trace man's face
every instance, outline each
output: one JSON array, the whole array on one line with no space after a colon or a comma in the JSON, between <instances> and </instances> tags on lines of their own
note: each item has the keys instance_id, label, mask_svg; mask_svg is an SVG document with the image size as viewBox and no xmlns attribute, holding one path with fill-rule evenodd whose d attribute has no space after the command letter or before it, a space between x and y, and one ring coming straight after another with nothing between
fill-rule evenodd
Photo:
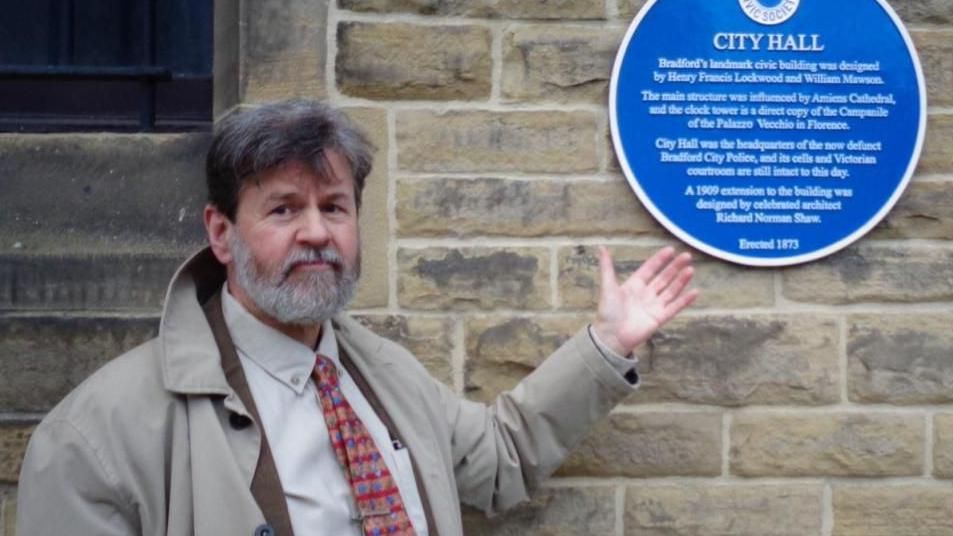
<instances>
[{"instance_id":1,"label":"man's face","mask_svg":"<svg viewBox=\"0 0 953 536\"><path fill-rule=\"evenodd\" d=\"M253 313L287 325L315 325L343 309L353 294L360 271L360 245L357 208L353 178L345 159L334 150L326 154L330 177L319 177L307 166L298 162L289 163L261 174L257 181L249 181L240 192L235 222L227 241L233 259L228 263L230 292Z\"/></svg>"}]
</instances>

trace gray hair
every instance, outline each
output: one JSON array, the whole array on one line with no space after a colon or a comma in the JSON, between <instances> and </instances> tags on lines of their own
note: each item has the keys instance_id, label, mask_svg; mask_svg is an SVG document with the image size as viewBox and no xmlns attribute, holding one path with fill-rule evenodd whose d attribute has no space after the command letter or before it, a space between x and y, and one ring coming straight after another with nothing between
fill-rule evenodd
<instances>
[{"instance_id":1,"label":"gray hair","mask_svg":"<svg viewBox=\"0 0 953 536\"><path fill-rule=\"evenodd\" d=\"M341 111L325 103L311 100L290 100L263 104L255 108L230 115L218 124L206 160L206 178L209 202L233 221L237 212L239 193L245 181L255 178L258 174L289 162L301 162L310 166L319 177L330 176L326 153L330 149L339 152L348 163L354 179L355 199L359 208L366 176L371 172L374 148L360 129Z\"/></svg>"}]
</instances>

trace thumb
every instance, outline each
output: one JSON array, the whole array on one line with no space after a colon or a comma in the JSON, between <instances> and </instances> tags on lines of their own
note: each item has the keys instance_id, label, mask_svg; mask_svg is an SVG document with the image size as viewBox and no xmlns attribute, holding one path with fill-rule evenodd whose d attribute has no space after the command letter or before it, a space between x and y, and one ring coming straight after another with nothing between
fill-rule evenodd
<instances>
[{"instance_id":1,"label":"thumb","mask_svg":"<svg viewBox=\"0 0 953 536\"><path fill-rule=\"evenodd\" d=\"M600 289L600 294L604 296L609 291L613 290L618 284L618 282L611 255L605 246L599 246Z\"/></svg>"}]
</instances>

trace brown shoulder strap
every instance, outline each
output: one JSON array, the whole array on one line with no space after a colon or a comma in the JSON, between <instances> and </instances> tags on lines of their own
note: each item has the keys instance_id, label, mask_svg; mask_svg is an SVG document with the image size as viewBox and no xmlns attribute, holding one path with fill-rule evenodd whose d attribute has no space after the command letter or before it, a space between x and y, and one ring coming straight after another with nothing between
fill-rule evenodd
<instances>
[{"instance_id":1,"label":"brown shoulder strap","mask_svg":"<svg viewBox=\"0 0 953 536\"><path fill-rule=\"evenodd\" d=\"M258 461L251 485L251 491L266 520L273 527L275 536L294 536L283 489L260 418L223 315L220 290L208 300L203 307L220 352L222 367L228 383L248 410L259 429L261 436L261 445Z\"/></svg>"}]
</instances>

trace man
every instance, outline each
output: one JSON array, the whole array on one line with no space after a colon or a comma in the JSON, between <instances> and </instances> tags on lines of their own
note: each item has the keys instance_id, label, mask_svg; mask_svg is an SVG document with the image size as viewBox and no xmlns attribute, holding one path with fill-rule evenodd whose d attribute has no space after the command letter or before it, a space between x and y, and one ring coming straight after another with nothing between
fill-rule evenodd
<instances>
[{"instance_id":1,"label":"man","mask_svg":"<svg viewBox=\"0 0 953 536\"><path fill-rule=\"evenodd\" d=\"M693 273L689 256L663 248L620 286L605 248L600 252L601 290L596 318L509 393L502 394L491 407L460 399L429 375L409 353L340 314L352 295L360 272L359 214L361 191L371 166L370 145L342 113L317 102L295 101L267 105L227 118L219 126L206 160L209 203L203 214L210 245L183 264L169 285L158 337L108 363L53 409L35 431L23 464L18 495L18 535L265 535L462 534L461 501L493 514L518 503L554 470L587 429L634 389L637 379L632 352L656 330L694 300L698 291L686 290Z\"/></svg>"}]
</instances>

